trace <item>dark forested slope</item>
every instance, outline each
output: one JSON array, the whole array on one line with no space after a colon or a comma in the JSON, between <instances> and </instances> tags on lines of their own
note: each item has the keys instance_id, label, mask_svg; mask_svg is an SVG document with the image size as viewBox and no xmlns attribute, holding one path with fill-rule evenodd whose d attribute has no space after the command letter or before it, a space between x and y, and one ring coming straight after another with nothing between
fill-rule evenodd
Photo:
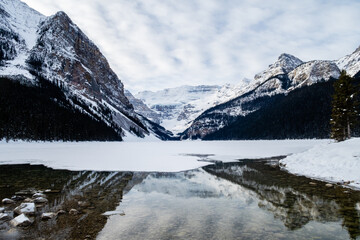
<instances>
[{"instance_id":1,"label":"dark forested slope","mask_svg":"<svg viewBox=\"0 0 360 240\"><path fill-rule=\"evenodd\" d=\"M289 139L312 138L330 138L330 132L331 98L333 91L333 84L335 80L333 79L326 82L322 82L294 90L287 95L283 94L275 95L268 98L266 104L259 110L243 117L239 117L227 126L205 137L204 140L247 139ZM360 78L356 77L356 83L359 84ZM356 129L355 134L359 135L359 129Z\"/></svg>"},{"instance_id":2,"label":"dark forested slope","mask_svg":"<svg viewBox=\"0 0 360 240\"><path fill-rule=\"evenodd\" d=\"M11 139L40 140L63 140L67 141L96 140L122 140L121 135L121 129L115 126L108 126L95 116L91 116L79 110L71 105L71 101L78 101L75 98L70 100L66 98L60 87L46 80L39 80L38 86L24 85L17 81L5 78L0 78L0 138Z\"/></svg>"}]
</instances>

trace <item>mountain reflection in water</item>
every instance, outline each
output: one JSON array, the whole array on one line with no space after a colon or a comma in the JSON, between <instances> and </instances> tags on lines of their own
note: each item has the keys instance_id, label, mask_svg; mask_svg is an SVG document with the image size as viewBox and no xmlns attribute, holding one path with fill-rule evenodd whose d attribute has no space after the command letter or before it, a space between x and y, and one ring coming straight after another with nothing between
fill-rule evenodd
<instances>
[{"instance_id":1,"label":"mountain reflection in water","mask_svg":"<svg viewBox=\"0 0 360 240\"><path fill-rule=\"evenodd\" d=\"M265 161L243 161L245 162L210 165L199 169L177 173L152 173L72 171L50 169L42 166L18 165L0 166L0 198L10 197L18 191L26 189L57 189L61 192L46 195L50 202L45 206L39 206L33 224L26 228L13 228L6 222L0 222L0 239L108 239L313 239L360 239L360 192L336 186L326 188L325 183L289 174L280 170L278 166ZM80 210L78 215L65 214L48 221L41 221L41 212L55 212L60 209L67 211L73 208ZM16 205L5 206L5 211L11 211Z\"/></svg>"},{"instance_id":2,"label":"mountain reflection in water","mask_svg":"<svg viewBox=\"0 0 360 240\"><path fill-rule=\"evenodd\" d=\"M118 210L126 214L122 216L118 215L111 216L103 229L98 236L99 239L110 239L116 237L127 239L263 239L307 239L311 238L328 239L356 239L360 236L359 212L358 205L360 198L360 193L339 187L327 188L323 182L314 181L316 186L309 184L310 180L304 177L294 176L282 171L278 167L258 162L248 162L213 165L200 169L179 173L151 173L140 183L136 185L124 197L122 203L118 206Z\"/></svg>"}]
</instances>

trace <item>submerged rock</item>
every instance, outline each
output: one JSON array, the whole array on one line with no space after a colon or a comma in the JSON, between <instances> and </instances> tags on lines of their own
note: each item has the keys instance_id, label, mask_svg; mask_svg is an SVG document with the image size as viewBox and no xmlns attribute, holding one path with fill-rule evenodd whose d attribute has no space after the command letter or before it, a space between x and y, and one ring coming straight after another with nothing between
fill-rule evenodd
<instances>
[{"instance_id":1,"label":"submerged rock","mask_svg":"<svg viewBox=\"0 0 360 240\"><path fill-rule=\"evenodd\" d=\"M28 226L32 224L32 222L29 218L24 215L26 214L22 214L18 216L17 217L10 221L10 224L14 227L24 227Z\"/></svg>"},{"instance_id":2,"label":"submerged rock","mask_svg":"<svg viewBox=\"0 0 360 240\"><path fill-rule=\"evenodd\" d=\"M35 205L34 203L22 203L21 205L16 208L15 208L14 212L20 215L21 214L23 214L34 215L36 210Z\"/></svg>"},{"instance_id":3,"label":"submerged rock","mask_svg":"<svg viewBox=\"0 0 360 240\"><path fill-rule=\"evenodd\" d=\"M11 199L7 198L4 198L2 201L3 204L11 204L15 203L15 201Z\"/></svg>"},{"instance_id":4,"label":"submerged rock","mask_svg":"<svg viewBox=\"0 0 360 240\"><path fill-rule=\"evenodd\" d=\"M15 192L16 195L32 195L36 193L36 191L31 189L27 189L29 190L20 190L19 192Z\"/></svg>"},{"instance_id":5,"label":"submerged rock","mask_svg":"<svg viewBox=\"0 0 360 240\"><path fill-rule=\"evenodd\" d=\"M81 207L86 208L90 206L90 203L85 201L78 201L78 205Z\"/></svg>"},{"instance_id":6,"label":"submerged rock","mask_svg":"<svg viewBox=\"0 0 360 240\"><path fill-rule=\"evenodd\" d=\"M31 197L36 198L40 198L38 197L46 198L46 195L40 192L36 193Z\"/></svg>"},{"instance_id":7,"label":"submerged rock","mask_svg":"<svg viewBox=\"0 0 360 240\"><path fill-rule=\"evenodd\" d=\"M23 202L26 203L33 203L34 201L34 200L30 198L26 198L26 200L25 198Z\"/></svg>"},{"instance_id":8,"label":"submerged rock","mask_svg":"<svg viewBox=\"0 0 360 240\"><path fill-rule=\"evenodd\" d=\"M77 215L79 213L78 210L74 209L71 209L69 212L69 214L73 215Z\"/></svg>"},{"instance_id":9,"label":"submerged rock","mask_svg":"<svg viewBox=\"0 0 360 240\"><path fill-rule=\"evenodd\" d=\"M15 195L11 197L12 200L17 201L21 201L25 199L25 197L16 195Z\"/></svg>"},{"instance_id":10,"label":"submerged rock","mask_svg":"<svg viewBox=\"0 0 360 240\"><path fill-rule=\"evenodd\" d=\"M0 213L3 213L5 209L6 208L0 207Z\"/></svg>"},{"instance_id":11,"label":"submerged rock","mask_svg":"<svg viewBox=\"0 0 360 240\"><path fill-rule=\"evenodd\" d=\"M10 221L12 218L9 214L5 213L0 213L0 221Z\"/></svg>"},{"instance_id":12,"label":"submerged rock","mask_svg":"<svg viewBox=\"0 0 360 240\"><path fill-rule=\"evenodd\" d=\"M58 210L60 211L57 211L56 215L61 215L66 214L66 211L62 210Z\"/></svg>"},{"instance_id":13,"label":"submerged rock","mask_svg":"<svg viewBox=\"0 0 360 240\"><path fill-rule=\"evenodd\" d=\"M50 213L44 213L41 215L41 219L43 220L47 220L51 219L56 216L56 214L52 212L48 212Z\"/></svg>"},{"instance_id":14,"label":"submerged rock","mask_svg":"<svg viewBox=\"0 0 360 240\"><path fill-rule=\"evenodd\" d=\"M34 199L34 202L37 203L47 203L48 201L46 198L42 197L38 197Z\"/></svg>"}]
</instances>

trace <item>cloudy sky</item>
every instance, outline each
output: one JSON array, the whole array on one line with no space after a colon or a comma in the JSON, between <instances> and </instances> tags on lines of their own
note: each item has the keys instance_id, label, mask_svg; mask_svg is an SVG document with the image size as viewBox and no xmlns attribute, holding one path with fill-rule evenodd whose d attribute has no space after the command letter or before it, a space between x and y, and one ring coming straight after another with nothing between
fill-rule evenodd
<instances>
[{"instance_id":1,"label":"cloudy sky","mask_svg":"<svg viewBox=\"0 0 360 240\"><path fill-rule=\"evenodd\" d=\"M154 90L185 85L239 83L244 77L249 79L275 61L280 54L284 52L292 54L305 61L317 59L337 59L354 51L360 44L360 0L300 0L294 1L276 0L107 0L24 0L27 4L45 15L51 15L60 10L66 12L72 19L99 47L109 61L111 66L128 89L135 93L141 90Z\"/></svg>"}]
</instances>

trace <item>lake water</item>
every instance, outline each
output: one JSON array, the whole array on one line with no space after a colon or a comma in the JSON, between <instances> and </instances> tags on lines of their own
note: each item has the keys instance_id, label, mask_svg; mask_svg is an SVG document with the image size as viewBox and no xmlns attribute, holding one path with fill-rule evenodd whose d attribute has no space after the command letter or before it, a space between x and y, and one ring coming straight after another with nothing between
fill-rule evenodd
<instances>
[{"instance_id":1,"label":"lake water","mask_svg":"<svg viewBox=\"0 0 360 240\"><path fill-rule=\"evenodd\" d=\"M274 161L263 160L212 165L189 171L173 173L105 172L53 170L42 166L18 165L8 165L0 166L0 198L10 197L20 190L29 189L39 190L44 189L61 190L47 194L49 202L46 206L38 206L38 212L32 225L26 228L11 228L7 222L0 224L0 239L85 239L266 239L360 239L360 193L340 186L326 187L325 183L292 175L280 170ZM73 208L80 210L78 215L65 214L48 221L41 221L40 213L62 209L68 211ZM11 211L16 205L6 206L6 211Z\"/></svg>"}]
</instances>

